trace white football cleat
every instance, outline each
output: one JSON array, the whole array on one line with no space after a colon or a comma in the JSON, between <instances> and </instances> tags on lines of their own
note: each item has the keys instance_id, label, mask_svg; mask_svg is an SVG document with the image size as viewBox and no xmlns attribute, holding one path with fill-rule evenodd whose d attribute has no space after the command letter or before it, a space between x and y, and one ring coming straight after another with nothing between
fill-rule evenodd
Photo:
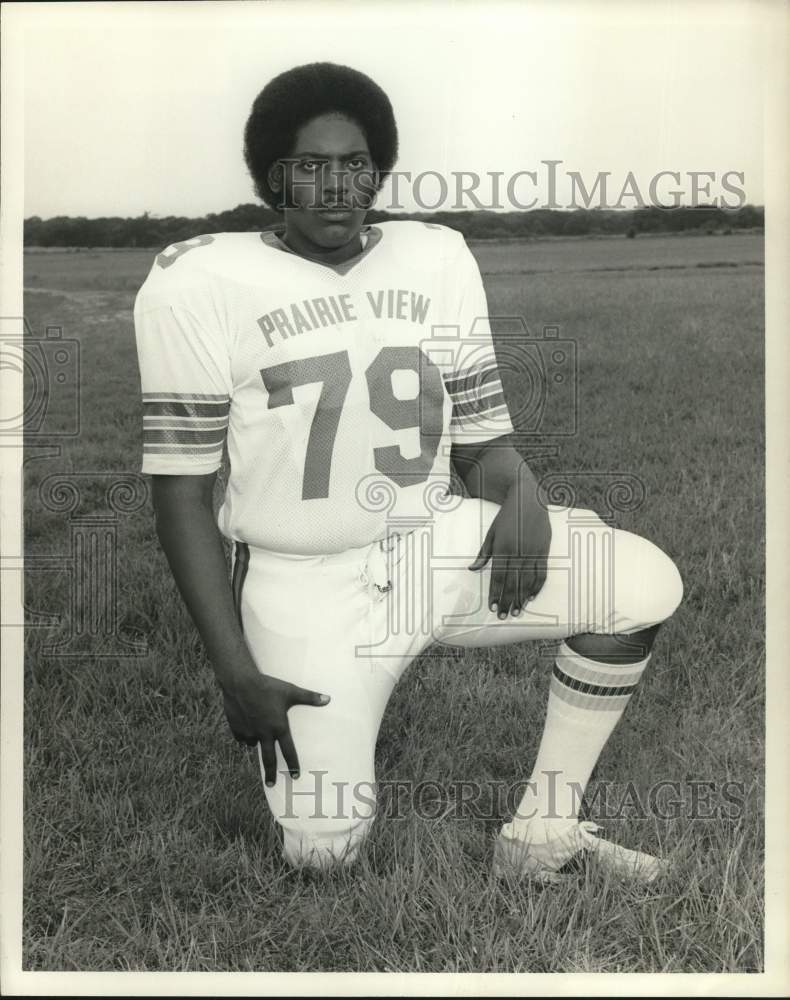
<instances>
[{"instance_id":1,"label":"white football cleat","mask_svg":"<svg viewBox=\"0 0 790 1000\"><path fill-rule=\"evenodd\" d=\"M543 843L532 843L527 840L509 835L511 824L505 824L495 842L493 869L494 875L516 879L526 877L543 882L564 882L571 876L559 872L563 867L586 852L593 854L598 864L603 870L644 883L651 883L668 871L668 862L640 851L627 849L595 835L602 828L589 821L583 821L570 827L558 836Z\"/></svg>"}]
</instances>

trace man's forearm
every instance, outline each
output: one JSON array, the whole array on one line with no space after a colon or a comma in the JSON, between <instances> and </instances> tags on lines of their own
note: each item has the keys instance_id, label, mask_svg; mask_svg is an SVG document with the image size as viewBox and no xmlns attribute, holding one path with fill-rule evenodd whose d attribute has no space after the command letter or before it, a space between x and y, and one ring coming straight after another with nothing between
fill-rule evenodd
<instances>
[{"instance_id":1,"label":"man's forearm","mask_svg":"<svg viewBox=\"0 0 790 1000\"><path fill-rule=\"evenodd\" d=\"M184 602L198 630L218 679L222 681L243 672L256 669L237 618L220 535L211 508L199 502L193 502L184 510L182 498L178 503L173 498L159 500L156 506L156 522L157 534Z\"/></svg>"},{"instance_id":2,"label":"man's forearm","mask_svg":"<svg viewBox=\"0 0 790 1000\"><path fill-rule=\"evenodd\" d=\"M511 444L505 439L487 445L476 453L469 449L461 448L454 448L452 454L452 462L470 495L502 504L510 491L517 488L534 495L537 488L537 480L525 461Z\"/></svg>"}]
</instances>

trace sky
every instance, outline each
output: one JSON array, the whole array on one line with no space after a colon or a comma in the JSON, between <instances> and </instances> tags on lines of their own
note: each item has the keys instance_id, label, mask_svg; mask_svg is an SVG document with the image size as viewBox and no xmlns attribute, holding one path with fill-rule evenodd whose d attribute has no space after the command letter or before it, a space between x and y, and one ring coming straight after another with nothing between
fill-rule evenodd
<instances>
[{"instance_id":1,"label":"sky","mask_svg":"<svg viewBox=\"0 0 790 1000\"><path fill-rule=\"evenodd\" d=\"M398 181L399 203L404 209L477 207L454 196L460 171L481 174L477 196L486 206L495 198L489 171L501 173L499 203L503 208L550 206L548 160L557 161L555 204L571 206L573 170L589 192L600 172L607 171L607 200L635 208L633 193L620 198L630 170L643 201L650 202L649 182L660 170L677 172L681 181L664 177L655 189L659 196L678 189L685 204L693 197L691 172L713 172L698 196L726 197L729 204L763 202L763 73L771 37L764 27L760 2L620 2L488 3L254 2L7 4L2 15L24 21L25 215L202 215L256 200L242 157L242 131L254 97L272 75L314 59L345 63L371 75L391 97L400 133L399 171L440 173L448 187L428 173L419 184ZM380 194L378 208L393 207L391 186Z\"/></svg>"}]
</instances>

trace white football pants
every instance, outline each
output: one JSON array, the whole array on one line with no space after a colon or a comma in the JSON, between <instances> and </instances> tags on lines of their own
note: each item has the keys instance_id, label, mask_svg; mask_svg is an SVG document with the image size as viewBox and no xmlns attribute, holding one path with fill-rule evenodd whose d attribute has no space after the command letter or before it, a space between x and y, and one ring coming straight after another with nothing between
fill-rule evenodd
<instances>
[{"instance_id":1,"label":"white football pants","mask_svg":"<svg viewBox=\"0 0 790 1000\"><path fill-rule=\"evenodd\" d=\"M353 860L375 814L374 754L380 723L391 692L413 658L434 642L470 647L563 638L580 633L628 633L662 622L675 611L684 591L676 564L656 545L638 535L606 525L594 511L558 506L548 507L552 531L547 578L538 596L524 607L521 616L500 620L488 607L491 561L479 572L469 569L500 506L490 501L451 496L446 508L421 525L392 526L387 538L358 549L324 556L303 556L275 553L236 542L233 551L233 588L246 642L260 671L332 697L327 707L294 706L289 712L290 727L300 763L300 778L291 779L278 745L276 786L264 789L271 812L283 831L283 851L288 862L318 865Z\"/></svg>"}]
</instances>

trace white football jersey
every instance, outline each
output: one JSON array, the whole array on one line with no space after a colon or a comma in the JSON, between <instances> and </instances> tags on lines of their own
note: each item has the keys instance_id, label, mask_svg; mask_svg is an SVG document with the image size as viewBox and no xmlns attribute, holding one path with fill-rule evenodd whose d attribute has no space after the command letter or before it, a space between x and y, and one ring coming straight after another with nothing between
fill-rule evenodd
<instances>
[{"instance_id":1,"label":"white football jersey","mask_svg":"<svg viewBox=\"0 0 790 1000\"><path fill-rule=\"evenodd\" d=\"M404 221L368 226L363 232L364 250L351 261L332 266L307 260L290 251L273 232L227 233L201 236L170 247L158 254L135 303L135 325L144 409L142 473L201 476L219 470L226 441L231 471L217 524L228 538L277 552L310 555L338 552L386 537L389 527L429 518L450 482L449 460L451 444L489 440L512 432L489 328L485 293L475 259L458 232L432 224Z\"/></svg>"}]
</instances>

